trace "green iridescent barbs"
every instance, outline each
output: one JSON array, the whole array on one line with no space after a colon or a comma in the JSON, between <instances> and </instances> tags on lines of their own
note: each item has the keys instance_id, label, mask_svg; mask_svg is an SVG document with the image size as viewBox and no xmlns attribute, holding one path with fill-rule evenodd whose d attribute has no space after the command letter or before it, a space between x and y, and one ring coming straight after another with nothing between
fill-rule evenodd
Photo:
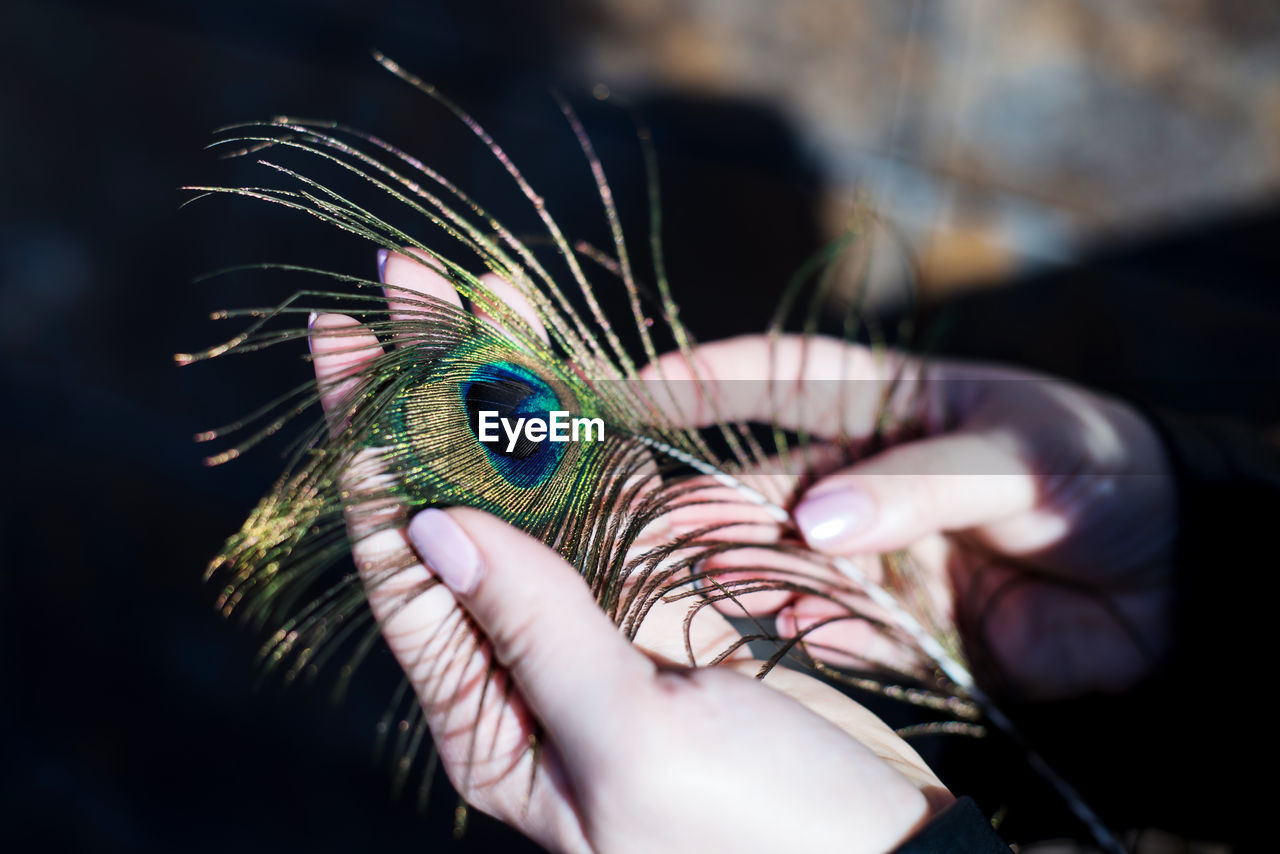
<instances>
[{"instance_id":1,"label":"green iridescent barbs","mask_svg":"<svg viewBox=\"0 0 1280 854\"><path fill-rule=\"evenodd\" d=\"M550 419L552 412L568 412L581 417L600 417L599 409L553 366L521 351L500 336L481 332L422 366L421 379L398 395L372 433L368 444L381 448L401 494L410 504L466 504L497 513L525 529L539 528L559 518L593 493L615 443L606 439L587 441L509 441L485 442L480 439L481 412L509 419Z\"/></svg>"}]
</instances>

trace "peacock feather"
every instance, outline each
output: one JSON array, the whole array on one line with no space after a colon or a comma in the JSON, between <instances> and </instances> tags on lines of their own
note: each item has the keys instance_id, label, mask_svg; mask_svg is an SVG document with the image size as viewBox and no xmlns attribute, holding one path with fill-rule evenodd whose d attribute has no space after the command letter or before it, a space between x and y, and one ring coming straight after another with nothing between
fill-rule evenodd
<instances>
[{"instance_id":1,"label":"peacock feather","mask_svg":"<svg viewBox=\"0 0 1280 854\"><path fill-rule=\"evenodd\" d=\"M197 199L216 194L251 198L301 212L386 250L404 254L450 282L473 310L370 279L294 265L254 265L258 268L317 276L329 284L299 291L277 306L219 312L215 318L248 318L248 327L217 347L175 357L183 364L326 337L333 343L371 333L385 346L338 377L304 384L233 424L196 437L232 442L207 460L223 464L283 429L327 399L329 415L299 430L283 474L207 568L218 587L218 608L266 630L262 661L288 681L317 671L336 654L339 692L379 640L379 627L367 605L367 584L393 583L409 560L386 562L365 575L337 572L355 541L397 527L421 507L467 505L491 512L545 542L577 568L604 611L633 639L656 602L686 602L690 615L755 592L796 591L824 597L839 607L839 619L862 620L903 652L889 677L844 670L802 636L781 641L759 622L710 657L686 642L689 665L712 665L753 641L775 642L760 675L785 660L836 680L930 707L947 719L910 731L982 733L981 718L1011 730L1009 722L973 682L952 619L926 594L908 554L894 552L862 563L806 550L788 512L803 484L913 430L923 416L905 367L871 393L845 363L822 391L781 382L721 385L701 371L663 269L659 188L648 130L636 123L648 179L653 286L637 281L604 169L571 105L556 98L593 175L613 242L609 251L569 241L540 195L478 122L439 92L382 55L375 56L384 67L452 112L497 159L538 216L544 235L520 238L444 175L377 137L336 123L285 117L224 128L213 146L233 157L254 156L284 184L276 187L193 186ZM771 360L807 360L839 343L816 335L818 313L829 297L834 268L875 219L865 212L843 236L817 254L787 285L768 333ZM481 440L486 412L547 423L555 414L602 429L585 441ZM363 181L395 215L376 214L284 162L308 157ZM620 285L630 309L626 334L637 342L644 359L634 358L600 303L587 269ZM805 427L858 405L874 410L870 435L810 436ZM400 780L425 739L425 722L412 707L397 746ZM363 321L357 332L341 327L308 330L304 318L340 310ZM666 520L708 506L730 520L670 530ZM1074 792L1049 771L1045 772L1101 839L1110 838ZM516 311L477 270L491 274L523 298L533 315ZM855 335L860 319L856 300L842 322L847 337ZM398 595L405 604L435 584L429 580ZM435 249L422 232L448 239L450 250ZM659 359L659 340L673 344L676 358ZM384 729L407 701L399 692ZM392 224L407 214L419 233ZM706 567L728 561L735 570L729 575ZM799 335L784 331L799 318Z\"/></svg>"}]
</instances>

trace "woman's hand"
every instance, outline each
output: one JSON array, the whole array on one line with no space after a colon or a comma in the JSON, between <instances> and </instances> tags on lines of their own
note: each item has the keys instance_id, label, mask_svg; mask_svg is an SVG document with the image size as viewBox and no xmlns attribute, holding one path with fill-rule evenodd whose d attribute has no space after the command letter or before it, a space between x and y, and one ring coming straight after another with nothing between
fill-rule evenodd
<instances>
[{"instance_id":1,"label":"woman's hand","mask_svg":"<svg viewBox=\"0 0 1280 854\"><path fill-rule=\"evenodd\" d=\"M909 549L924 568L934 596L955 618L971 647L971 656L1000 690L1028 699L1064 698L1093 691L1118 692L1131 687L1151 671L1170 645L1172 546L1176 524L1174 485L1161 443L1152 428L1132 407L1057 380L1007 368L941 360L922 366L899 353L874 356L864 348L829 339L747 337L702 346L694 353L703 385L686 384L689 399L672 406L688 424L713 420L708 396L717 397L717 417L772 421L819 436L864 439L871 434L886 385L893 376L905 377L895 396L899 401L914 398L924 428L903 439L889 435L889 447L814 483L793 508L796 524L810 548L832 554L851 555ZM862 665L915 663L859 620L831 622L805 636L831 660ZM756 614L776 613L779 632L790 636L843 613L821 597L776 594L743 597ZM671 354L651 371L676 380L689 375L683 358ZM714 507L698 509L698 525L713 521Z\"/></svg>"},{"instance_id":2,"label":"woman's hand","mask_svg":"<svg viewBox=\"0 0 1280 854\"><path fill-rule=\"evenodd\" d=\"M684 654L684 603L660 604L648 616L633 647L595 604L576 572L547 546L476 510L423 511L405 527L365 529L382 517L349 513L353 553L384 635L417 692L447 773L465 799L552 849L565 851L890 850L951 798L917 755L874 716L836 691L800 674L777 669L763 684L736 671L759 669L743 651L716 668L693 669L673 663ZM313 320L312 344L317 375L327 385L323 403L331 416L348 388L340 379L380 352L378 340L348 316L323 315ZM404 311L394 293L415 292L461 303L449 284L410 258L395 253L383 263L392 311ZM725 646L733 631L712 609L703 609L692 628L692 643L699 661ZM518 311L533 315L513 289L491 279L488 283ZM381 477L373 456L358 460L349 478ZM379 571L390 561L413 564L389 577Z\"/></svg>"},{"instance_id":3,"label":"woman's hand","mask_svg":"<svg viewBox=\"0 0 1280 854\"><path fill-rule=\"evenodd\" d=\"M469 800L555 849L581 851L888 851L904 840L929 815L928 801L917 787L930 779L916 759L872 718L861 725L889 756L881 756L823 716L744 675L725 668L689 668L656 661L630 645L595 604L578 575L550 549L477 510L424 511L409 524L409 537L419 554L447 585L491 646L496 665L511 675L523 712L542 724L546 745L537 757L520 758L504 778L454 776ZM523 803L533 760L538 762L529 804ZM475 733L483 746L492 725L481 722ZM456 776L464 767L456 756L446 758ZM400 634L399 620L386 626L389 638ZM459 713L452 726L474 725Z\"/></svg>"}]
</instances>

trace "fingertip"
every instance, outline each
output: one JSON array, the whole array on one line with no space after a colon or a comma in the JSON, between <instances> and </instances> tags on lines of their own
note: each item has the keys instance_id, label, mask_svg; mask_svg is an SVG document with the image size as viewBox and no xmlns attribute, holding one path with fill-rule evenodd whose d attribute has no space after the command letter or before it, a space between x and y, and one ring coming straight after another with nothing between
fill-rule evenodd
<instances>
[{"instance_id":1,"label":"fingertip","mask_svg":"<svg viewBox=\"0 0 1280 854\"><path fill-rule=\"evenodd\" d=\"M428 265L438 263L425 251L415 248L408 248L401 252L391 252L385 249L379 250L378 257L379 278L383 283L389 306L393 315L421 315L423 311L422 303L417 300L417 296L427 296L462 307L462 300L448 278Z\"/></svg>"},{"instance_id":2,"label":"fingertip","mask_svg":"<svg viewBox=\"0 0 1280 854\"><path fill-rule=\"evenodd\" d=\"M763 617L773 614L795 598L794 582L817 582L812 561L797 560L784 553L767 549L737 548L712 556L700 563L695 574L699 588L721 613L731 616Z\"/></svg>"},{"instance_id":3,"label":"fingertip","mask_svg":"<svg viewBox=\"0 0 1280 854\"><path fill-rule=\"evenodd\" d=\"M308 320L308 342L323 407L326 412L333 410L340 398L352 388L358 374L383 352L378 338L356 319L346 315L334 313L313 313Z\"/></svg>"},{"instance_id":4,"label":"fingertip","mask_svg":"<svg viewBox=\"0 0 1280 854\"><path fill-rule=\"evenodd\" d=\"M856 547L859 537L872 527L878 515L876 502L868 491L853 483L845 483L829 489L811 492L798 504L793 512L794 519L807 544L818 550L830 553L838 553Z\"/></svg>"},{"instance_id":5,"label":"fingertip","mask_svg":"<svg viewBox=\"0 0 1280 854\"><path fill-rule=\"evenodd\" d=\"M475 508L453 507L446 510L432 509L421 511L410 523L411 540L429 564L439 561L444 565L442 580L458 594L471 596L482 623L489 618L505 618L510 602L524 603L525 598L556 597L569 609L575 600L591 602L586 587L562 558L545 544L499 518ZM486 581L492 579L494 589L480 589L481 574Z\"/></svg>"},{"instance_id":6,"label":"fingertip","mask_svg":"<svg viewBox=\"0 0 1280 854\"><path fill-rule=\"evenodd\" d=\"M414 515L407 528L408 537L421 558L456 595L465 596L472 594L479 582L484 568L478 550L467 534L446 511L430 508Z\"/></svg>"},{"instance_id":7,"label":"fingertip","mask_svg":"<svg viewBox=\"0 0 1280 854\"><path fill-rule=\"evenodd\" d=\"M852 669L867 670L887 669L908 673L919 670L922 664L918 654L890 638L868 618L853 616L842 606L821 599L807 598L783 608L775 618L775 627L780 637L789 638L800 637L810 648L810 652L828 664Z\"/></svg>"},{"instance_id":8,"label":"fingertip","mask_svg":"<svg viewBox=\"0 0 1280 854\"><path fill-rule=\"evenodd\" d=\"M753 581L756 577L716 578L720 586L708 583L701 588L716 599L713 605L717 612L729 617L766 617L775 613L794 600L794 594L785 590L735 593L734 588L746 582Z\"/></svg>"},{"instance_id":9,"label":"fingertip","mask_svg":"<svg viewBox=\"0 0 1280 854\"><path fill-rule=\"evenodd\" d=\"M334 360L334 355L355 356L358 361L369 357L361 351L378 345L378 339L359 321L345 314L312 312L308 319L308 341L311 351L314 355L318 374L323 369L336 366L350 359Z\"/></svg>"},{"instance_id":10,"label":"fingertip","mask_svg":"<svg viewBox=\"0 0 1280 854\"><path fill-rule=\"evenodd\" d=\"M544 342L549 342L549 337L544 325L532 304L522 291L513 284L493 273L487 273L479 278L487 293L488 301L504 304L509 310L526 322L537 336ZM507 324L479 304L487 300L481 299L472 299L473 314L501 331L509 337L514 337Z\"/></svg>"}]
</instances>

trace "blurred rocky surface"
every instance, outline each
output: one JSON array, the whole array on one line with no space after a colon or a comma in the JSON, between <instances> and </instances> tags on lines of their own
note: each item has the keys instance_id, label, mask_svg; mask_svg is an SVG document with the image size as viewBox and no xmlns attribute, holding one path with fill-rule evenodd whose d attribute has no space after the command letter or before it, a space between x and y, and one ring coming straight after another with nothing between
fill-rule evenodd
<instances>
[{"instance_id":1,"label":"blurred rocky surface","mask_svg":"<svg viewBox=\"0 0 1280 854\"><path fill-rule=\"evenodd\" d=\"M1030 265L1068 260L1089 244L1171 226L1257 201L1280 189L1280 6L1248 0L812 0L798 3L746 0L606 0L586 48L592 72L605 82L635 88L658 86L759 98L779 107L797 126L832 179L831 229L842 226L856 192L863 191L908 231L929 288L944 290Z\"/></svg>"}]
</instances>

